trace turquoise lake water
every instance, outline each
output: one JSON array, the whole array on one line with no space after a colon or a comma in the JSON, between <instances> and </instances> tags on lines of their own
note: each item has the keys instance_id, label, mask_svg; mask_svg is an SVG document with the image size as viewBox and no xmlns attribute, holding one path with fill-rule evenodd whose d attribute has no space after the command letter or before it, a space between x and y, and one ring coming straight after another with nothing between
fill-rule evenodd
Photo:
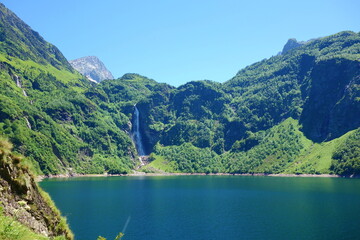
<instances>
[{"instance_id":1,"label":"turquoise lake water","mask_svg":"<svg viewBox=\"0 0 360 240\"><path fill-rule=\"evenodd\" d=\"M124 177L106 177L55 179L44 180L40 184L51 196L70 224L77 240L94 240L100 235L113 240L118 232L125 231L124 240L168 240L253 239L360 239L360 179L283 177L241 176L163 176L141 177L128 176Z\"/></svg>"}]
</instances>

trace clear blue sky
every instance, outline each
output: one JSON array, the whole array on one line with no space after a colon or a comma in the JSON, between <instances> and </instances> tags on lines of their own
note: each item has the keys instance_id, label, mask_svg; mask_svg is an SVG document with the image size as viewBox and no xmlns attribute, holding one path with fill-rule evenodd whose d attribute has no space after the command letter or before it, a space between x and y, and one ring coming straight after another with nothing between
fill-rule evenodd
<instances>
[{"instance_id":1,"label":"clear blue sky","mask_svg":"<svg viewBox=\"0 0 360 240\"><path fill-rule=\"evenodd\" d=\"M222 82L234 76L237 71L253 63L278 53L289 38L304 40L333 34L345 30L360 31L360 0L305 0L301 1L281 0L131 0L104 0L100 1L84 0L63 0L59 1L39 0L7 0L1 1L48 41L57 46L68 60L91 55L98 56L116 78L126 73L138 73L161 82L165 82L177 86L192 80L200 80L207 79Z\"/></svg>"}]
</instances>

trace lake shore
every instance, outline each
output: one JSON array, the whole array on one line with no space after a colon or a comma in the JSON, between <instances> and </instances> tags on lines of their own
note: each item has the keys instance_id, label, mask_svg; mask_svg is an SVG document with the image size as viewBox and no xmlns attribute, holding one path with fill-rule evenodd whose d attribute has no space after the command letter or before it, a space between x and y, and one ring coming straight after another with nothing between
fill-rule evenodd
<instances>
[{"instance_id":1,"label":"lake shore","mask_svg":"<svg viewBox=\"0 0 360 240\"><path fill-rule=\"evenodd\" d=\"M44 179L57 178L67 178L88 177L105 177L128 176L255 176L278 177L318 177L337 178L346 177L338 175L330 174L277 174L255 173L155 173L133 172L135 173L123 174L64 174L44 176L45 175L40 175L35 178L38 183ZM360 176L345 176L348 178L357 178Z\"/></svg>"}]
</instances>

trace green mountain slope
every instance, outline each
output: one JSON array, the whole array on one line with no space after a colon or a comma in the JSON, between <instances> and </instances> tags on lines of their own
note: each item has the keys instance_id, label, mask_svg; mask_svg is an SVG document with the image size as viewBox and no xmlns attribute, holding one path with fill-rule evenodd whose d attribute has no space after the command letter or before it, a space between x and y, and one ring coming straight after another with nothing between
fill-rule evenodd
<instances>
[{"instance_id":1,"label":"green mountain slope","mask_svg":"<svg viewBox=\"0 0 360 240\"><path fill-rule=\"evenodd\" d=\"M281 124L290 117L298 121L298 129L312 144L325 151L319 153L321 159L326 156L327 165L320 168L303 167L299 172L308 173L328 173L334 149L328 148L326 142L342 136L346 133L360 127L360 85L360 34L351 32L342 32L331 36L315 40L288 51L282 55L275 56L252 65L242 70L232 79L222 84L206 81L191 82L165 93L167 97L159 98L160 93L155 93L139 104L140 111L144 113L142 118L144 132L148 142L153 148L158 141L165 149L174 148L173 152L183 152L179 156L166 158L171 162L176 158L183 158L185 149L178 148L187 142L200 149L208 149L223 158L232 160L225 166L221 166L225 171L246 172L298 172L295 167L276 166L281 163L277 160L269 160L274 153L264 154L257 157L251 156L253 150L247 153L249 149L258 144L262 132ZM297 151L292 154L293 162L300 153L302 148L289 140ZM296 134L294 128L286 130L284 134ZM284 158L291 150L278 152ZM263 166L260 162L268 158L267 167ZM160 154L165 158L170 152L164 152ZM190 167L187 171L195 171Z\"/></svg>"},{"instance_id":2,"label":"green mountain slope","mask_svg":"<svg viewBox=\"0 0 360 240\"><path fill-rule=\"evenodd\" d=\"M45 41L38 33L34 31L13 13L9 10L0 2L0 51L5 53L9 56L21 59L25 61L30 60L40 64L49 64L54 66L59 69L64 68L70 71L73 71L69 63L59 50L53 45Z\"/></svg>"},{"instance_id":3,"label":"green mountain slope","mask_svg":"<svg viewBox=\"0 0 360 240\"><path fill-rule=\"evenodd\" d=\"M232 104L237 112L241 113L247 119L254 119L251 127L255 130L265 129L289 117L299 118L306 136L315 141L330 140L340 136L348 131L360 126L358 116L359 110L358 98L360 93L358 87L359 81L360 35L352 32L343 32L331 36L315 40L285 53L284 55L276 56L253 65L240 71L236 76L225 84L229 89L234 98Z\"/></svg>"},{"instance_id":4,"label":"green mountain slope","mask_svg":"<svg viewBox=\"0 0 360 240\"><path fill-rule=\"evenodd\" d=\"M358 142L360 129L349 132L339 138L329 141L320 143L316 143L307 138L301 131L301 126L297 120L290 118L281 123L265 131L260 131L243 140L236 141L231 150L222 154L218 154L209 148L199 148L188 142L180 145L168 146L155 145L155 150L150 157L152 161L149 165L144 167L144 171L157 172L169 171L172 172L187 172L192 173L196 172L209 173L254 173L277 174L283 173L288 174L337 174L350 176L359 174L359 162L360 150ZM341 153L346 150L346 154Z\"/></svg>"},{"instance_id":5,"label":"green mountain slope","mask_svg":"<svg viewBox=\"0 0 360 240\"><path fill-rule=\"evenodd\" d=\"M38 174L83 173L123 173L128 172L136 165L135 150L128 134L130 130L129 117L122 112L118 105L113 106L111 96L105 95L106 83L103 84L105 90L99 89L94 90L94 85L84 77L72 69L68 62L56 48L43 40L40 36L2 5L0 7L2 28L5 33L1 39L0 60L0 133L6 135L14 144L14 151L27 156L32 162ZM143 93L133 93L130 83L124 87L131 94L139 95ZM130 96L123 97L128 101Z\"/></svg>"},{"instance_id":6,"label":"green mountain slope","mask_svg":"<svg viewBox=\"0 0 360 240\"><path fill-rule=\"evenodd\" d=\"M224 84L219 84L208 81L191 82L182 86L168 94L169 98L158 99L158 94L154 94L154 99L146 101L152 104L139 105L147 117L142 120L146 123L145 132L155 132L150 128L159 121L166 124L158 134L163 144L170 145L172 140L177 145L183 137L185 132L193 131L190 126L189 120L201 122L196 126L204 124L209 120L220 122L219 129L214 131L221 132L225 151L229 150L235 141L245 138L248 131L255 132L267 129L290 117L300 120L305 134L312 140L318 142L339 137L347 132L360 126L359 118L360 108L359 101L360 93L358 88L360 71L359 67L360 39L359 33L343 32L332 36L315 40L278 56L254 64L240 71L235 77ZM171 128L177 128L187 120L189 127L182 127L183 130L174 130L177 134L167 134L172 132ZM168 118L164 121L156 108L162 108ZM202 132L209 131L208 127L203 126ZM200 134L188 134L195 137ZM217 142L217 139L213 139L209 142ZM206 147L211 147L211 143L207 143ZM148 113L147 108L153 111ZM219 132L213 136L219 136ZM188 141L185 136L184 141ZM171 138L177 139L175 142Z\"/></svg>"}]
</instances>

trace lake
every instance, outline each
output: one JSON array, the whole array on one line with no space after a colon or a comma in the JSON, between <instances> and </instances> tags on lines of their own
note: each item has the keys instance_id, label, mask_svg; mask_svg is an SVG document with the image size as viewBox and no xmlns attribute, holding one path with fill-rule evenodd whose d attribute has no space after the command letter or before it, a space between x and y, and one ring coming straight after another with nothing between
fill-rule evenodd
<instances>
[{"instance_id":1,"label":"lake","mask_svg":"<svg viewBox=\"0 0 360 240\"><path fill-rule=\"evenodd\" d=\"M360 239L360 179L324 178L246 176L127 176L125 177L89 177L62 179L46 179L40 183L41 187L50 194L58 207L67 218L77 240L94 240L100 235L111 240L121 231L125 232L124 240L173 240L246 239Z\"/></svg>"}]
</instances>

